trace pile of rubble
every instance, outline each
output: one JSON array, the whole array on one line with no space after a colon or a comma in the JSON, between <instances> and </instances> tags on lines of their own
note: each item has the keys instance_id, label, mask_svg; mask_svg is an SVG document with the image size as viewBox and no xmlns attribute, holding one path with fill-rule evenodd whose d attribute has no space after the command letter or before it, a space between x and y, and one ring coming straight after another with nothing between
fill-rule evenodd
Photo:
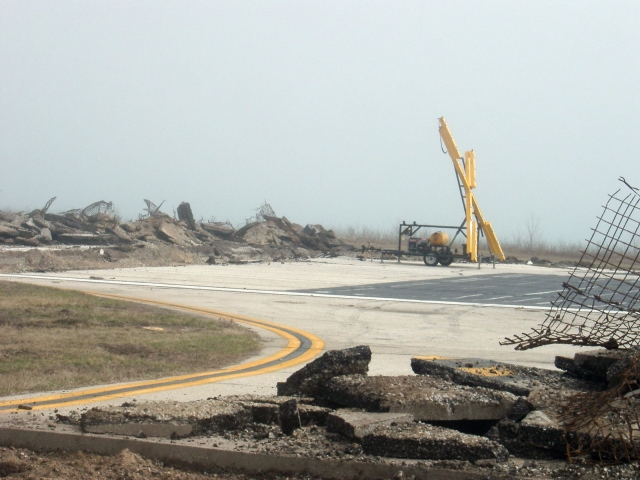
<instances>
[{"instance_id":1,"label":"pile of rubble","mask_svg":"<svg viewBox=\"0 0 640 480\"><path fill-rule=\"evenodd\" d=\"M333 459L370 463L403 460L422 467L442 465L456 469L493 469L494 475L507 477L515 473L514 457L555 462L555 470L568 468L566 461L572 442L590 434L583 431L571 432L563 422L562 412L567 399L577 394L596 394L605 388L601 373L603 362L613 366L612 356L600 352L579 354L575 359L561 359L557 362L572 373L524 367L481 360L444 360L436 358L413 358L411 364L416 376L369 376L370 347L362 346L339 351L329 351L277 385L278 396L231 396L184 403L176 402L126 403L120 406L97 407L83 413L76 421L85 432L140 437L163 437L175 440L195 438L214 447L262 454ZM631 464L629 468L638 473L638 464ZM60 417L61 421L70 422L68 417ZM618 359L627 358L618 352Z\"/></svg>"},{"instance_id":2,"label":"pile of rubble","mask_svg":"<svg viewBox=\"0 0 640 480\"><path fill-rule=\"evenodd\" d=\"M290 222L287 218L265 215L255 218L241 229L236 229L227 222L199 222L195 220L190 205L184 201L177 209L177 220L160 212L157 207L146 209L149 213L134 221L121 223L114 213L110 202L97 202L82 210L74 210L59 214L47 213L52 199L45 208L28 213L16 213L0 212L0 245L35 247L63 245L76 245L102 247L107 260L120 258L122 252L127 252L150 245L164 244L198 254L209 263L245 263L256 261L307 258L319 255L335 255L346 246L332 232L319 225L309 225L303 226Z\"/></svg>"}]
</instances>

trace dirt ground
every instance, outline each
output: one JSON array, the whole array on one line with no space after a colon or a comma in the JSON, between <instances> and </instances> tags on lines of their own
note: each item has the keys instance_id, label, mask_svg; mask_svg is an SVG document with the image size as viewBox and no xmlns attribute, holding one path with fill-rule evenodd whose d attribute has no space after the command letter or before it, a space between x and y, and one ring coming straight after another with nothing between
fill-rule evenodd
<instances>
[{"instance_id":1,"label":"dirt ground","mask_svg":"<svg viewBox=\"0 0 640 480\"><path fill-rule=\"evenodd\" d=\"M151 478L177 480L195 480L215 478L227 480L244 480L250 478L276 480L288 478L293 480L304 479L312 480L314 477L286 477L268 474L257 476L253 475L249 476L239 473L232 473L221 470L214 472L203 472L170 466L166 466L161 463L146 459L126 449L114 456L104 456L80 452L65 452L39 453L24 449L9 449L0 447L0 478L84 480L90 478L119 479L144 479Z\"/></svg>"},{"instance_id":2,"label":"dirt ground","mask_svg":"<svg viewBox=\"0 0 640 480\"><path fill-rule=\"evenodd\" d=\"M79 480L99 478L110 479L145 479L152 478L172 480L196 480L216 478L226 480L246 480L250 479L263 480L320 480L320 477L302 476L286 476L269 473L258 475L226 471L222 469L214 471L200 471L183 466L164 465L160 462L149 460L126 449L113 456L105 456L81 452L36 452L24 449L4 448L0 447L0 478L23 479L58 479ZM486 471L486 478L506 479L507 478L587 480L606 479L637 479L640 474L638 465L594 466L567 465L561 468L542 461L529 461L516 465L512 463L506 468L496 471Z\"/></svg>"}]
</instances>

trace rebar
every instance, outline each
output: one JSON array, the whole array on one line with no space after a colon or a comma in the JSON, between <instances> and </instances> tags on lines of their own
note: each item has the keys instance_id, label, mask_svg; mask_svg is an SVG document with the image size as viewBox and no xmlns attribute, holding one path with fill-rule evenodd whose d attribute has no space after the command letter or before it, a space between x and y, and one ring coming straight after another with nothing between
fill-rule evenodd
<instances>
[{"instance_id":1,"label":"rebar","mask_svg":"<svg viewBox=\"0 0 640 480\"><path fill-rule=\"evenodd\" d=\"M640 276L636 269L640 254L640 197L636 194L637 190L621 178L620 180L631 190L619 190L609 196L580 260L567 281L562 284L563 289L554 300L543 324L529 332L507 338L500 344L505 345L515 345L516 350L524 350L550 344L570 344L584 346L600 346L611 349L622 347L632 347L640 344Z\"/></svg>"}]
</instances>

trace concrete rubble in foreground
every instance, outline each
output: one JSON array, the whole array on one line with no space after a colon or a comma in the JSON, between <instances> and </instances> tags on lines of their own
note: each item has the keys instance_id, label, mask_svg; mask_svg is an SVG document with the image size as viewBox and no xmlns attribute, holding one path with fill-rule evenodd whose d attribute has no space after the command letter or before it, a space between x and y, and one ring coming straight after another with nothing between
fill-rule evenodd
<instances>
[{"instance_id":1,"label":"concrete rubble in foreground","mask_svg":"<svg viewBox=\"0 0 640 480\"><path fill-rule=\"evenodd\" d=\"M566 373L491 363L488 367L496 372L512 372L512 379L482 376L481 360L462 360L461 366L446 360L413 358L412 365L419 375L392 377L367 375L371 352L366 345L338 351L329 351L290 376L288 380L278 385L279 396L230 396L190 402L139 402L90 409L76 419L61 417L59 421L77 423L85 432L121 435L143 438L154 436L175 439L207 439L216 446L251 452L314 458L336 458L356 462L377 462L384 458L417 461L450 461L458 468L492 468L496 473L509 470L513 457L559 462L566 465L567 438L574 439L584 434L580 432L566 433L558 414L564 402L577 392L596 392L606 388L606 384L592 380L602 361L608 362L610 372L614 362L603 360L592 362L593 372L579 377ZM511 393L513 383L529 392L521 395ZM495 378L496 388L485 382L485 378ZM456 368L463 368L461 376L454 375ZM620 351L609 356L625 358ZM593 353L588 355L606 357L606 353Z\"/></svg>"}]
</instances>

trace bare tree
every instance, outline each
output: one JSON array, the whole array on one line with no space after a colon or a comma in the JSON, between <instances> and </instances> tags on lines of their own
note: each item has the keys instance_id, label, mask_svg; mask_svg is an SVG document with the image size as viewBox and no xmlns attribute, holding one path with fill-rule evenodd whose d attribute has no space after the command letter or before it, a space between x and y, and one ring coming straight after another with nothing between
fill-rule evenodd
<instances>
[{"instance_id":1,"label":"bare tree","mask_svg":"<svg viewBox=\"0 0 640 480\"><path fill-rule=\"evenodd\" d=\"M525 249L531 252L538 246L542 243L542 235L540 219L532 210L527 219L525 227L524 243Z\"/></svg>"}]
</instances>

